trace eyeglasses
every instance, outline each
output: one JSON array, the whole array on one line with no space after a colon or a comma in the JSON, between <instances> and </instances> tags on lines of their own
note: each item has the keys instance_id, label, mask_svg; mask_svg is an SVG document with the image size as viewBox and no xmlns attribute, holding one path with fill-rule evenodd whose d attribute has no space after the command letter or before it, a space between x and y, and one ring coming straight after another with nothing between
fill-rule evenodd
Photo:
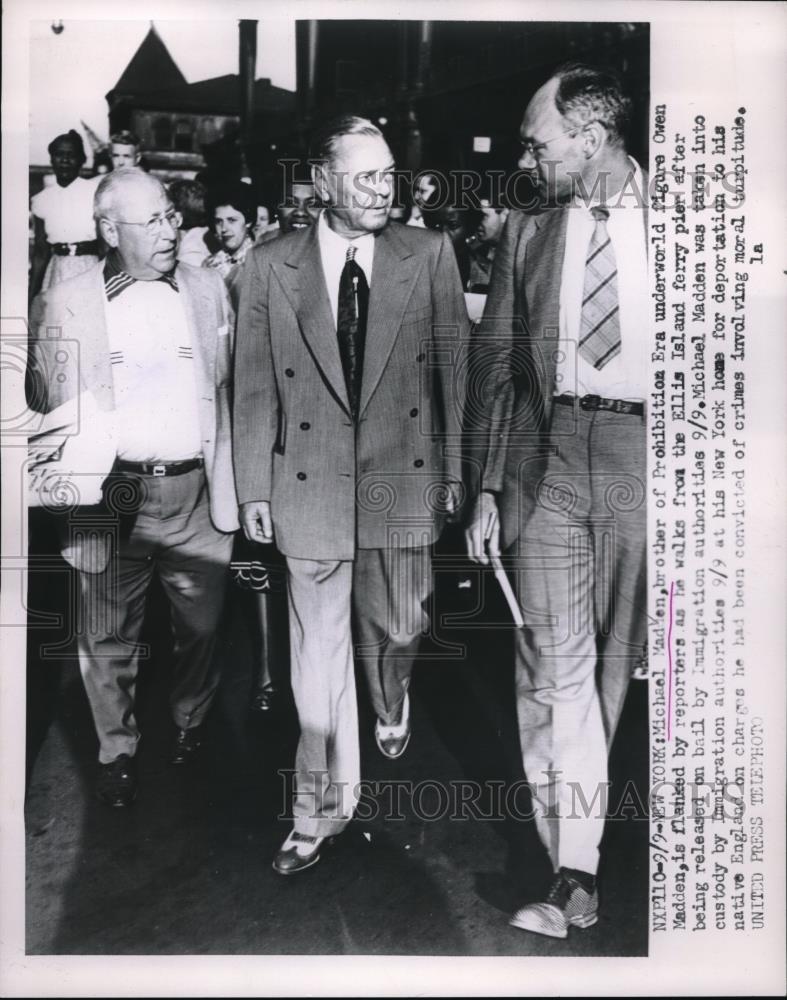
<instances>
[{"instance_id":1,"label":"eyeglasses","mask_svg":"<svg viewBox=\"0 0 787 1000\"><path fill-rule=\"evenodd\" d=\"M522 141L523 154L535 159L539 158L540 154L549 144L566 135L581 131L588 127L593 122L587 122L581 125L575 125L552 137L541 142L536 143L532 140Z\"/></svg>"},{"instance_id":2,"label":"eyeglasses","mask_svg":"<svg viewBox=\"0 0 787 1000\"><path fill-rule=\"evenodd\" d=\"M146 235L151 236L157 236L166 222L175 230L179 229L182 222L182 214L175 209L171 209L166 212L153 216L145 222L136 222L114 219L108 219L117 225L139 226L144 228Z\"/></svg>"}]
</instances>

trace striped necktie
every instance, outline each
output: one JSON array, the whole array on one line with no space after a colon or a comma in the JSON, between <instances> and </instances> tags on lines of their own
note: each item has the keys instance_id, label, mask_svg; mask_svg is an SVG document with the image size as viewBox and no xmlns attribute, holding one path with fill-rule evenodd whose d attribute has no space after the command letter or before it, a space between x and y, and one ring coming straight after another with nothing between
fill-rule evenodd
<instances>
[{"instance_id":1,"label":"striped necktie","mask_svg":"<svg viewBox=\"0 0 787 1000\"><path fill-rule=\"evenodd\" d=\"M617 270L614 250L607 230L608 208L596 206L591 212L595 220L595 227L590 241L586 263L581 315L579 350L581 356L599 371L621 351Z\"/></svg>"}]
</instances>

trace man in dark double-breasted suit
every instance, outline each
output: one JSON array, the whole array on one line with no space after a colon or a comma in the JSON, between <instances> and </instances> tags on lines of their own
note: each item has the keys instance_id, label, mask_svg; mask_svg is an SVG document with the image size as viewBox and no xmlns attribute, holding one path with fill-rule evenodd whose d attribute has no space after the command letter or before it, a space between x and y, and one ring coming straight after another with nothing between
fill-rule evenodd
<instances>
[{"instance_id":1,"label":"man in dark double-breasted suit","mask_svg":"<svg viewBox=\"0 0 787 1000\"><path fill-rule=\"evenodd\" d=\"M392 154L379 129L365 119L346 116L328 126L315 142L313 174L317 193L326 207L315 225L254 249L249 257L240 301L235 382L234 450L241 519L248 536L261 542L275 540L288 562L292 683L302 733L297 751L293 830L273 863L282 875L299 871L317 861L323 839L342 830L354 813L360 776L354 654L362 661L377 718L376 739L382 754L393 759L403 753L410 735L408 685L419 638L427 625L423 607L430 589L430 548L458 499L462 361L467 321L457 267L449 240L437 234L388 226L394 171Z\"/></svg>"}]
</instances>

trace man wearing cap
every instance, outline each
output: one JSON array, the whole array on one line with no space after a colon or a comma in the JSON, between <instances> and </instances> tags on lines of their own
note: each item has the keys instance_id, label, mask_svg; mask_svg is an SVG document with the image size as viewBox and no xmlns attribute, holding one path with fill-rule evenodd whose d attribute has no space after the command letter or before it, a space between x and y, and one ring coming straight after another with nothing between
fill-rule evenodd
<instances>
[{"instance_id":1,"label":"man wearing cap","mask_svg":"<svg viewBox=\"0 0 787 1000\"><path fill-rule=\"evenodd\" d=\"M170 699L174 728L171 762L182 763L192 757L202 740L202 726L219 681L212 655L237 515L230 447L228 402L233 316L219 275L176 262L178 217L160 181L135 168L120 169L108 174L95 191L94 216L110 251L106 259L90 270L39 295L31 311L33 408L47 413L86 391L92 393L114 436L116 456L112 469L91 468L90 473L107 473L101 505L78 507L63 519L62 555L79 571L81 598L78 632L80 666L99 741L98 797L109 806L128 806L137 794L136 756L140 734L134 713L136 676L143 648L139 644L146 594L156 572L169 600L174 644L173 683Z\"/></svg>"},{"instance_id":2,"label":"man wearing cap","mask_svg":"<svg viewBox=\"0 0 787 1000\"><path fill-rule=\"evenodd\" d=\"M603 830L608 753L632 673L643 661L646 639L645 401L648 391L647 354L646 180L623 144L630 105L615 74L576 64L560 69L529 101L521 129L521 169L536 173L545 211L534 216L512 211L498 247L489 295L471 368L474 383L497 387L480 401L470 428L475 460L477 499L468 532L470 555L482 564L501 552L508 555L525 624L516 634L516 696L524 771L533 792L536 825L555 872L546 898L522 907L511 920L514 927L562 938L571 926L586 928L598 921L597 867Z\"/></svg>"}]
</instances>

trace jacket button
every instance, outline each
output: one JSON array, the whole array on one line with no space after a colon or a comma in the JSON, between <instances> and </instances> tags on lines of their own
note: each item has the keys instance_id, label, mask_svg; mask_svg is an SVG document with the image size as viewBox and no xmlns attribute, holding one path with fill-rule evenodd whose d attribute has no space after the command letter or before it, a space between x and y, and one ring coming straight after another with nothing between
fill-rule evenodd
<instances>
[{"instance_id":1,"label":"jacket button","mask_svg":"<svg viewBox=\"0 0 787 1000\"><path fill-rule=\"evenodd\" d=\"M424 361L425 359L425 355L426 354L422 353L416 357L416 361L420 363Z\"/></svg>"},{"instance_id":2,"label":"jacket button","mask_svg":"<svg viewBox=\"0 0 787 1000\"><path fill-rule=\"evenodd\" d=\"M298 472L297 475L297 479L301 481L303 481L307 479L307 474L303 472Z\"/></svg>"},{"instance_id":3,"label":"jacket button","mask_svg":"<svg viewBox=\"0 0 787 1000\"><path fill-rule=\"evenodd\" d=\"M424 465L424 461L422 459L418 459L413 462L415 468L420 468Z\"/></svg>"},{"instance_id":4,"label":"jacket button","mask_svg":"<svg viewBox=\"0 0 787 1000\"><path fill-rule=\"evenodd\" d=\"M308 431L311 427L311 424L308 422L302 422L300 425L300 429L304 431Z\"/></svg>"},{"instance_id":5,"label":"jacket button","mask_svg":"<svg viewBox=\"0 0 787 1000\"><path fill-rule=\"evenodd\" d=\"M285 375L289 378L295 377L294 376L294 370L289 367L285 369Z\"/></svg>"},{"instance_id":6,"label":"jacket button","mask_svg":"<svg viewBox=\"0 0 787 1000\"><path fill-rule=\"evenodd\" d=\"M410 417L415 418L418 414L418 408L412 408L410 411Z\"/></svg>"}]
</instances>

